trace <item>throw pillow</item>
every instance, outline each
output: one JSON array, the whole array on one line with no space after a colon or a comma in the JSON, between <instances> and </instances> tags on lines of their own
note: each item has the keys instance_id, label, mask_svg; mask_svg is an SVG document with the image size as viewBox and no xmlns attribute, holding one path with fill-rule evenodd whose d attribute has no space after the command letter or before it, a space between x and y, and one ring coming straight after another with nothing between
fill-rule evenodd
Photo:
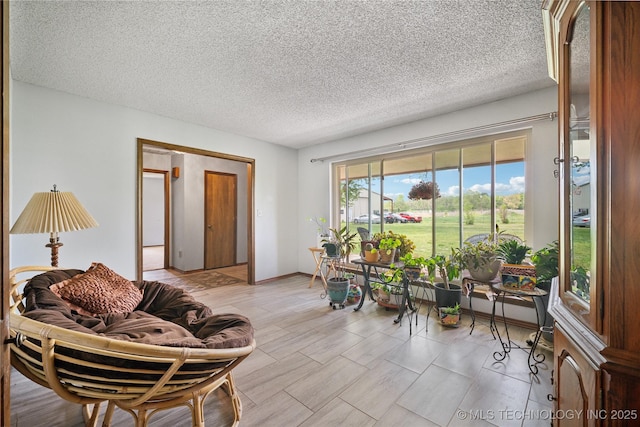
<instances>
[{"instance_id":1,"label":"throw pillow","mask_svg":"<svg viewBox=\"0 0 640 427\"><path fill-rule=\"evenodd\" d=\"M101 263L94 263L87 271L64 281L51 285L50 290L67 302L83 310L76 310L81 314L127 313L134 311L143 298L142 291L135 286L132 282L119 275Z\"/></svg>"}]
</instances>

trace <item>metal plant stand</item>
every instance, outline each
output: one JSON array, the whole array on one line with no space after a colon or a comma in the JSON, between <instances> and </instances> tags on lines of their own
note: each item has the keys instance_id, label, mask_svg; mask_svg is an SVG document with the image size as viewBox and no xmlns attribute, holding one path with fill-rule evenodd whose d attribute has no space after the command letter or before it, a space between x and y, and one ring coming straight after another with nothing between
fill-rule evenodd
<instances>
[{"instance_id":1,"label":"metal plant stand","mask_svg":"<svg viewBox=\"0 0 640 427\"><path fill-rule=\"evenodd\" d=\"M499 298L500 299L502 310L502 316L505 330L506 340L503 339L497 327L495 329L497 335L503 350L494 352L493 356L496 361L503 361L513 348L521 349L528 352L528 363L531 374L537 375L538 371L537 365L545 360L545 354L535 352L543 330L542 325L544 325L545 319L540 319L536 309L536 315L538 328L530 348L523 347L512 341L510 337L504 309L504 300L506 295L512 295L521 298L525 297L538 298L545 296L549 293L539 288L529 290L506 287L501 283L496 284L492 284L492 289L499 294L494 300L492 314L492 322L495 326L495 306Z\"/></svg>"}]
</instances>

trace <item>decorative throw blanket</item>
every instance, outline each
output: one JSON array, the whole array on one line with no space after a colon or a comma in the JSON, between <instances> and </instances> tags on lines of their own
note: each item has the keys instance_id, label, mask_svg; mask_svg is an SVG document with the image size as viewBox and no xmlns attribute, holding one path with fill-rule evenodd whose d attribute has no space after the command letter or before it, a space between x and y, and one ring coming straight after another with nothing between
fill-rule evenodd
<instances>
[{"instance_id":1,"label":"decorative throw blanket","mask_svg":"<svg viewBox=\"0 0 640 427\"><path fill-rule=\"evenodd\" d=\"M100 283L99 289L106 289L97 299L107 299L100 306L112 307L123 300L139 302L132 311L112 310L116 312L90 313L76 306L83 301L71 302L57 295L50 288L65 296L63 288L69 283L73 285L84 284L94 271L93 267L85 272L78 270L55 270L35 276L29 281L24 290L26 309L23 315L35 320L67 329L122 340L141 343L167 346L217 349L247 346L252 343L254 331L249 319L244 316L236 314L226 314L214 315L209 307L195 300L192 296L181 289L155 281L128 282L134 286L124 292L135 294L130 298L123 298L121 287L111 295L109 288L111 282ZM91 289L87 288L79 292L77 287L72 293L79 297L83 294L91 296ZM94 295L91 301L86 301L85 307L96 307ZM99 264L103 272L114 273Z\"/></svg>"}]
</instances>

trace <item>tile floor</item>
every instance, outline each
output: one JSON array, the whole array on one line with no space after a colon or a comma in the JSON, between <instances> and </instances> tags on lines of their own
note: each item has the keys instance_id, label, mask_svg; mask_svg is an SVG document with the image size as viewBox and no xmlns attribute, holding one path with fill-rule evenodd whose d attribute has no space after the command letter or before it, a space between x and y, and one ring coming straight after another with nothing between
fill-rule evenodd
<instances>
[{"instance_id":1,"label":"tile floor","mask_svg":"<svg viewBox=\"0 0 640 427\"><path fill-rule=\"evenodd\" d=\"M333 311L326 299L322 299L320 282L309 288L309 277L300 275L256 286L234 285L197 292L194 296L210 306L216 313L233 312L246 314L254 324L258 348L234 372L243 405L242 426L278 427L291 426L549 426L551 405L546 397L551 391L551 354L545 351L547 360L539 365L540 372L536 377L529 372L526 352L516 349L503 361L496 361L492 354L501 348L489 331L486 320L479 319L473 334L469 334L469 318L465 315L459 328L446 328L438 324L431 315L426 329L426 307L422 307L409 335L409 318L404 318L401 324L394 323L397 313L366 300L361 311L353 312L353 306ZM35 427L41 425L82 426L79 408L50 395L50 391L29 383L14 371L16 387L12 387L12 425ZM227 396L221 393L210 396L205 409L207 426L232 425ZM152 426L178 426L186 424L185 409L161 412L150 420ZM18 400L40 396L52 403L46 407L29 408ZM531 331L510 326L511 337L523 346ZM114 425L132 426L130 415L120 412L114 418Z\"/></svg>"}]
</instances>

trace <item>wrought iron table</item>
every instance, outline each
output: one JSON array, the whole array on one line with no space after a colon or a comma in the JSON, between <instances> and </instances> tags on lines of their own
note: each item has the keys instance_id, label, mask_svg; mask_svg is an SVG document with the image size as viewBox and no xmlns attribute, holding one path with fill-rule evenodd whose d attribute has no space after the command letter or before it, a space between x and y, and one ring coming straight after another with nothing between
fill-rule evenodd
<instances>
[{"instance_id":1,"label":"wrought iron table","mask_svg":"<svg viewBox=\"0 0 640 427\"><path fill-rule=\"evenodd\" d=\"M501 283L501 279L499 276L491 281L481 281L465 275L462 279L462 287L466 294L469 300L469 306L472 322L471 322L469 335L471 335L475 327L476 318L472 303L474 291L476 285L484 286L491 290L492 290L492 284L496 284ZM494 318L494 313L492 312L490 319L489 328L494 340L496 337L495 332L496 328ZM493 297L493 301L495 301L495 294Z\"/></svg>"},{"instance_id":2,"label":"wrought iron table","mask_svg":"<svg viewBox=\"0 0 640 427\"><path fill-rule=\"evenodd\" d=\"M506 287L501 283L495 283L490 286L498 295L494 300L492 314L492 322L495 326L495 306L498 300L501 299L502 313L505 331L506 341L502 338L496 326L495 330L503 350L494 352L493 356L496 361L503 361L513 348L517 348L525 351L529 350L528 359L528 363L531 373L537 376L538 370L537 364L542 363L545 359L545 355L540 353L536 354L536 349L541 335L543 331L541 325L544 325L546 319L540 319L536 309L536 316L538 328L530 349L523 347L512 341L509 335L508 326L504 312L504 299L506 295L510 295L522 298L526 297L539 298L548 294L548 292L538 288L535 288L530 290Z\"/></svg>"},{"instance_id":3,"label":"wrought iron table","mask_svg":"<svg viewBox=\"0 0 640 427\"><path fill-rule=\"evenodd\" d=\"M351 261L355 264L360 266L363 274L364 284L363 294L357 307L354 308L354 311L359 311L363 304L367 294L372 301L376 301L371 287L371 283L379 283L390 284L379 278L384 274L378 271L391 268L390 264L375 262L369 262L363 259L359 259ZM419 307L415 306L412 300L409 288L412 284L418 284L425 290L427 282L410 280L405 273L403 274L402 287L402 298L401 302L398 306L398 315L394 322L400 324L405 312L409 318L410 334L412 333L412 316L416 313L416 327L417 325L417 314ZM403 268L403 262L393 263L394 268Z\"/></svg>"}]
</instances>

